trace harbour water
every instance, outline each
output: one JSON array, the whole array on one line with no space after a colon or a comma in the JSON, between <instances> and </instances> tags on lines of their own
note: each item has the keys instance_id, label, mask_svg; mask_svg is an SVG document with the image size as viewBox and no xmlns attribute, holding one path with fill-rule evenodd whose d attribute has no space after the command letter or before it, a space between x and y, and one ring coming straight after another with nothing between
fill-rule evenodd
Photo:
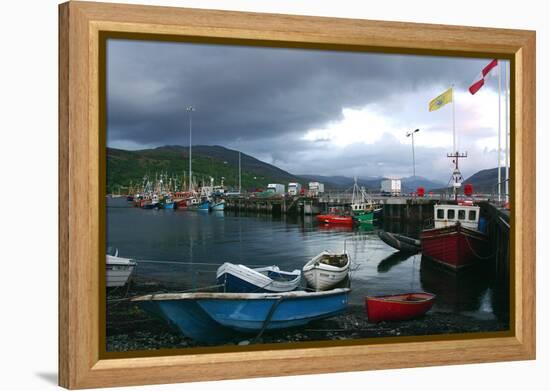
<instances>
[{"instance_id":1,"label":"harbour water","mask_svg":"<svg viewBox=\"0 0 550 391\"><path fill-rule=\"evenodd\" d=\"M319 225L314 217L273 216L264 214L246 214L234 212L204 212L180 210L146 210L132 207L122 198L108 200L107 217L107 245L118 248L120 256L134 259L139 262L133 278L143 284L156 284L170 291L182 291L216 285L216 268L224 262L230 262L253 266L277 265L283 270L301 269L308 260L323 250L348 250L352 261L352 271L349 283L351 288L350 307L361 308L366 295L379 295L421 291L435 293L437 298L431 313L437 316L456 315L487 322L490 331L491 320L495 322L495 331L508 322L506 296L501 293L506 282L494 279L490 262L484 267L479 267L459 273L453 272L437 266L420 255L402 255L378 239L377 230L384 228L374 226L358 227L343 227ZM392 225L390 230L415 236L422 228Z\"/></svg>"}]
</instances>

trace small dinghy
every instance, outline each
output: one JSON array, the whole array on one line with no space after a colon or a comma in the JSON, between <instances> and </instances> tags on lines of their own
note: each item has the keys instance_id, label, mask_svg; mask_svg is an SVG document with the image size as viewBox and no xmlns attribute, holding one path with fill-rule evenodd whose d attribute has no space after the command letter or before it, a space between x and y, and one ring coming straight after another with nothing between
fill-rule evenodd
<instances>
[{"instance_id":1,"label":"small dinghy","mask_svg":"<svg viewBox=\"0 0 550 391\"><path fill-rule=\"evenodd\" d=\"M291 272L282 271L276 266L271 266L252 269L240 264L224 263L218 269L216 275L218 284L223 285L221 290L225 292L239 292L243 293L266 292L288 292L296 289L300 283L301 279L301 271L297 269Z\"/></svg>"},{"instance_id":2,"label":"small dinghy","mask_svg":"<svg viewBox=\"0 0 550 391\"><path fill-rule=\"evenodd\" d=\"M329 289L345 279L348 276L350 264L350 257L347 252L339 253L333 253L326 250L309 260L303 268L303 273L309 286L313 288L317 291L321 291Z\"/></svg>"},{"instance_id":3,"label":"small dinghy","mask_svg":"<svg viewBox=\"0 0 550 391\"><path fill-rule=\"evenodd\" d=\"M110 254L106 254L106 285L108 288L115 287L119 287L123 286L127 283L137 264L137 263L132 260L128 258L118 257L118 249L116 249Z\"/></svg>"},{"instance_id":4,"label":"small dinghy","mask_svg":"<svg viewBox=\"0 0 550 391\"><path fill-rule=\"evenodd\" d=\"M183 334L200 341L210 342L231 337L230 330L248 333L261 333L267 330L277 330L305 325L311 321L330 317L341 314L347 307L350 289L344 288L323 292L309 292L303 291L277 293L172 293L147 295L130 299L149 313L161 317L177 327Z\"/></svg>"},{"instance_id":5,"label":"small dinghy","mask_svg":"<svg viewBox=\"0 0 550 391\"><path fill-rule=\"evenodd\" d=\"M378 234L379 237L383 242L399 251L409 253L417 253L421 251L420 241L403 235L388 232L384 231L379 231Z\"/></svg>"},{"instance_id":6,"label":"small dinghy","mask_svg":"<svg viewBox=\"0 0 550 391\"><path fill-rule=\"evenodd\" d=\"M365 303L367 313L368 321L374 323L382 321L391 321L412 319L423 315L430 310L433 305L436 296L429 293L422 292L418 293L410 293L394 295L378 296L366 296Z\"/></svg>"}]
</instances>

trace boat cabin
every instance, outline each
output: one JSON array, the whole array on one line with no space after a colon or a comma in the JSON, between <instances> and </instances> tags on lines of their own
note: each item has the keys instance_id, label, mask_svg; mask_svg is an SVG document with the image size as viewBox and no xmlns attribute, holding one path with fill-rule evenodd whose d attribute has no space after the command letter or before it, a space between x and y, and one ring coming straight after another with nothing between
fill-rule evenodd
<instances>
[{"instance_id":1,"label":"boat cabin","mask_svg":"<svg viewBox=\"0 0 550 391\"><path fill-rule=\"evenodd\" d=\"M434 205L434 228L441 228L454 225L458 223L467 228L478 230L480 210L479 206L475 206L471 204L460 203L456 205L452 204L438 204Z\"/></svg>"}]
</instances>

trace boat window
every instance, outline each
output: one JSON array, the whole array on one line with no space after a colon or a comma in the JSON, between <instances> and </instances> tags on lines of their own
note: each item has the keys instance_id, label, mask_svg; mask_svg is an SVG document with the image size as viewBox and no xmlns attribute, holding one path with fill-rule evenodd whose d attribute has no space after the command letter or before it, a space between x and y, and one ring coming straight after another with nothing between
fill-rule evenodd
<instances>
[{"instance_id":1,"label":"boat window","mask_svg":"<svg viewBox=\"0 0 550 391\"><path fill-rule=\"evenodd\" d=\"M470 221L472 221L476 220L476 212L475 210L471 210L470 212L469 210L469 217L468 217Z\"/></svg>"},{"instance_id":2,"label":"boat window","mask_svg":"<svg viewBox=\"0 0 550 391\"><path fill-rule=\"evenodd\" d=\"M444 210L442 209L437 209L437 218L440 219L444 219Z\"/></svg>"},{"instance_id":3,"label":"boat window","mask_svg":"<svg viewBox=\"0 0 550 391\"><path fill-rule=\"evenodd\" d=\"M466 216L466 214L465 210L459 210L458 213L458 219L461 220L465 220Z\"/></svg>"},{"instance_id":4,"label":"boat window","mask_svg":"<svg viewBox=\"0 0 550 391\"><path fill-rule=\"evenodd\" d=\"M447 219L454 219L455 217L455 210L453 209L449 209L447 212Z\"/></svg>"}]
</instances>

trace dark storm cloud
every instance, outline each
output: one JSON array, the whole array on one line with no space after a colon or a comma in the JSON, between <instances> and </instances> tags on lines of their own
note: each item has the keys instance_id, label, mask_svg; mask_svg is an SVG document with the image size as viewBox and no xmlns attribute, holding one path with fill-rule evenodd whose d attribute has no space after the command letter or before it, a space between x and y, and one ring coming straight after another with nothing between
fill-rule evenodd
<instances>
[{"instance_id":1,"label":"dark storm cloud","mask_svg":"<svg viewBox=\"0 0 550 391\"><path fill-rule=\"evenodd\" d=\"M197 108L193 120L196 131L193 143L223 144L236 138L267 137L276 134L298 133L340 118L342 108L360 107L373 102L379 102L389 95L455 79L456 83L468 84L485 60L477 61L427 57L285 49L112 40L108 45L108 141L130 140L137 144L152 145L186 143L188 130L185 106L193 104Z\"/></svg>"},{"instance_id":2,"label":"dark storm cloud","mask_svg":"<svg viewBox=\"0 0 550 391\"><path fill-rule=\"evenodd\" d=\"M457 59L453 58L273 48L116 40L109 40L107 51L107 87L108 145L131 149L145 148L171 144L188 145L189 132L186 105L197 107L193 115L193 144L221 145L241 150L258 158L295 173L334 175L406 175L410 172L409 146L388 133L373 144L350 145L340 148L332 149L331 138L321 135L305 141L304 134L313 129L322 129L343 119L343 109L360 109L374 104L385 118L405 118L413 123L424 123L428 133L427 104L433 91L441 92L454 82L457 90L465 91L475 76L488 61L484 59ZM442 178L448 174L430 168L431 163L442 160L443 149L435 146L431 148L419 146L418 155L426 171ZM473 143L488 132L473 133L469 140ZM369 124L365 124L365 132L382 132ZM410 104L412 100L422 103L419 107ZM485 89L490 89L494 83L489 83ZM485 156L484 165L490 160Z\"/></svg>"}]
</instances>

